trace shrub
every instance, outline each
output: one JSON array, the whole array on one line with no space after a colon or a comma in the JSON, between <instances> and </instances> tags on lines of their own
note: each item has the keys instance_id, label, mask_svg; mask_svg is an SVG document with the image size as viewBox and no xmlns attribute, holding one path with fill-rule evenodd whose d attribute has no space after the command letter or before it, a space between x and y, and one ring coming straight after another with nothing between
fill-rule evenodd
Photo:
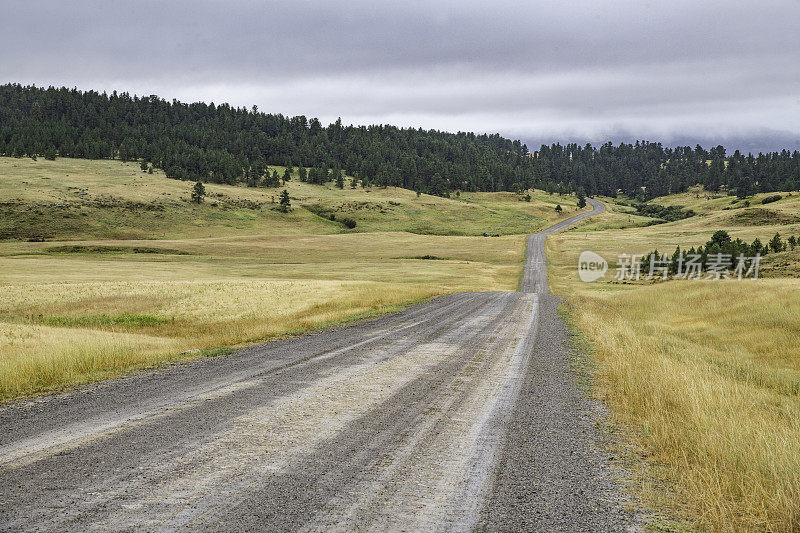
<instances>
[{"instance_id":1,"label":"shrub","mask_svg":"<svg viewBox=\"0 0 800 533\"><path fill-rule=\"evenodd\" d=\"M684 210L682 206L677 205L665 207L657 204L648 204L644 203L636 205L637 212L641 215L659 219L670 222L687 218L694 216L695 212L692 209Z\"/></svg>"},{"instance_id":2,"label":"shrub","mask_svg":"<svg viewBox=\"0 0 800 533\"><path fill-rule=\"evenodd\" d=\"M349 229L352 229L356 227L357 223L353 219L349 218L345 218L341 221L343 225Z\"/></svg>"},{"instance_id":3,"label":"shrub","mask_svg":"<svg viewBox=\"0 0 800 533\"><path fill-rule=\"evenodd\" d=\"M762 199L761 204L766 204L778 201L782 199L782 196L778 194L774 195L771 195L766 197Z\"/></svg>"}]
</instances>

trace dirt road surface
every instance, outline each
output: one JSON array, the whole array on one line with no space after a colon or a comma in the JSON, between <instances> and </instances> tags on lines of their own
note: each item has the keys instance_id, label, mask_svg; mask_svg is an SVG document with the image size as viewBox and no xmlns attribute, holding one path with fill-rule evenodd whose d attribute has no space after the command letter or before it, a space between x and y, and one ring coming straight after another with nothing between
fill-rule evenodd
<instances>
[{"instance_id":1,"label":"dirt road surface","mask_svg":"<svg viewBox=\"0 0 800 533\"><path fill-rule=\"evenodd\" d=\"M302 531L470 530L619 531L630 524L596 429L597 412L579 389L568 363L565 328L556 311L557 299L548 292L543 244L546 234L573 222L584 214L530 237L522 292L461 293L441 298L379 319L244 349L228 356L202 359L31 401L18 402L0 410L0 529L10 531L133 530Z\"/></svg>"}]
</instances>

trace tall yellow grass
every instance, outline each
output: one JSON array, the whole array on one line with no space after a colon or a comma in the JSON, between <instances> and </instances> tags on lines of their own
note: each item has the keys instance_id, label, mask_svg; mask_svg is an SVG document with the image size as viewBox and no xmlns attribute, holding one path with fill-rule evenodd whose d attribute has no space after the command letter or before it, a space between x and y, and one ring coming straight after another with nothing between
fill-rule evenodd
<instances>
[{"instance_id":1,"label":"tall yellow grass","mask_svg":"<svg viewBox=\"0 0 800 533\"><path fill-rule=\"evenodd\" d=\"M407 303L461 290L513 290L521 268L523 235L490 239L479 237L441 237L395 233L385 234L268 236L160 241L92 241L94 247L129 245L186 251L187 255L118 253L48 253L41 248L77 243L0 243L0 377L0 401L117 374L130 369L169 361L186 350L208 350L251 343L356 317L396 310ZM446 258L435 260L412 259L427 256Z\"/></svg>"},{"instance_id":2,"label":"tall yellow grass","mask_svg":"<svg viewBox=\"0 0 800 533\"><path fill-rule=\"evenodd\" d=\"M399 188L355 188L312 185L292 180L279 188L253 188L208 184L205 204L189 203L190 184L143 172L136 163L59 158L55 161L0 158L0 199L5 206L0 214L0 234L15 238L0 243L0 401L78 383L175 358L181 351L239 345L365 315L389 311L411 302L456 291L514 289L521 268L524 233L538 229L553 218L556 201L569 209L577 203L575 197L537 196L527 203L512 193L468 193L459 198L434 197ZM271 209L284 185L289 191L294 209L288 214ZM499 238L424 236L486 233L520 233ZM359 223L354 231L329 218L340 220L347 215ZM47 237L47 242L25 242L32 237Z\"/></svg>"},{"instance_id":3,"label":"tall yellow grass","mask_svg":"<svg viewBox=\"0 0 800 533\"><path fill-rule=\"evenodd\" d=\"M442 289L434 285L312 280L225 280L196 282L182 281L129 284L120 283L72 283L57 285L7 287L4 311L13 313L9 322L0 322L0 398L7 399L64 386L82 383L131 369L171 360L187 349L202 350L245 344L276 337L289 332L306 330L350 318L394 310L400 305L440 294ZM114 317L131 309L153 313L139 316L159 318L151 325L100 323L95 327L55 327L39 324L57 318L60 323L103 317ZM152 305L142 308L152 295Z\"/></svg>"},{"instance_id":4,"label":"tall yellow grass","mask_svg":"<svg viewBox=\"0 0 800 533\"><path fill-rule=\"evenodd\" d=\"M0 323L0 399L8 399L59 387L78 384L113 375L121 369L130 369L167 360L181 352L181 342L173 339L137 334L80 329L60 328L19 324Z\"/></svg>"},{"instance_id":5,"label":"tall yellow grass","mask_svg":"<svg viewBox=\"0 0 800 533\"><path fill-rule=\"evenodd\" d=\"M698 527L715 531L792 531L800 529L800 297L800 279L768 279L737 281L672 281L657 284L621 285L605 282L582 284L577 277L577 255L584 249L599 250L607 256L613 250L621 252L647 252L656 243L679 242L679 225L659 227L584 234L573 232L556 236L548 244L553 291L565 296L573 322L593 346L598 366L597 393L608 403L615 420L636 443L650 466L645 477L654 474L669 482L670 491L661 490L648 483L641 484L642 494L650 503L672 515L691 519ZM692 221L685 223L694 229L702 221Z\"/></svg>"}]
</instances>

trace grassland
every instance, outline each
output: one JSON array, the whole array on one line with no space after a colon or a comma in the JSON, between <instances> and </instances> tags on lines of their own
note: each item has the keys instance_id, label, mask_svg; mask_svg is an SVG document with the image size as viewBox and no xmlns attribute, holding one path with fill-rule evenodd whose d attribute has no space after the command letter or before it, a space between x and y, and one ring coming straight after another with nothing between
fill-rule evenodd
<instances>
[{"instance_id":1,"label":"grassland","mask_svg":"<svg viewBox=\"0 0 800 533\"><path fill-rule=\"evenodd\" d=\"M338 188L291 181L286 184L294 208L287 214L274 209L279 190L208 184L206 201L199 205L189 202L192 183L170 180L158 173L148 174L132 163L60 159L53 161L0 158L0 290L0 401L120 374L132 369L185 358L396 309L423 299L463 290L507 290L515 288L523 263L524 235L571 214L576 208L576 198L534 192L531 203L509 193L466 193L451 199L428 196L397 188ZM339 221L346 216L357 221L355 230L347 230ZM557 203L566 208L560 217L553 208ZM504 235L486 239L483 233Z\"/></svg>"},{"instance_id":2,"label":"grassland","mask_svg":"<svg viewBox=\"0 0 800 533\"><path fill-rule=\"evenodd\" d=\"M208 184L206 203L199 205L189 202L192 183L168 179L158 171L149 175L133 163L60 159L54 161L7 158L0 158L0 239L152 239L221 237L259 234L272 235L331 234L346 232L400 231L421 234L453 235L512 234L530 233L576 211L576 198L535 192L532 202L521 201L521 196L511 193L465 193L451 199L425 195L417 196L413 191L392 187L345 188L341 191L332 185L310 185L294 179L276 188L256 188ZM276 211L279 194L284 187L289 191L294 209L289 214ZM340 222L345 216L358 222L355 230L347 230ZM559 203L564 209L564 214L558 215L553 208ZM269 167L282 175L284 167Z\"/></svg>"},{"instance_id":3,"label":"grassland","mask_svg":"<svg viewBox=\"0 0 800 533\"><path fill-rule=\"evenodd\" d=\"M556 222L555 204L565 206L564 218L575 212L575 198L534 193L530 203L511 193L464 193L448 200L394 188L344 188L288 182L294 210L285 214L273 209L279 190L209 185L205 204L189 203L190 183L171 180L116 161L0 159L0 401L112 376L141 367L223 351L233 347L401 308L408 303L460 290L513 290L521 269L524 235ZM760 281L618 283L609 278L588 285L578 281L576 267L579 252L592 249L612 261L618 253L644 253L703 244L716 229L725 229L735 238L769 240L775 233L800 235L800 195L785 193L780 201L761 205L762 194L745 203L727 196L694 191L656 200L663 205L680 205L698 212L696 217L660 225L606 198L610 210L548 240L552 289L566 298L572 321L592 345L598 366L597 394L610 406L617 426L633 441L647 466L639 479L640 494L657 507L706 529L789 531L800 527L800 281L800 249L765 257ZM339 221L346 216L357 221L355 230L347 230ZM475 237L486 232L502 237Z\"/></svg>"},{"instance_id":4,"label":"grassland","mask_svg":"<svg viewBox=\"0 0 800 533\"><path fill-rule=\"evenodd\" d=\"M761 206L758 195L748 207L726 209L735 198L692 193L659 199L665 205L682 205L701 214L678 222L639 228L620 205L582 226L552 237L547 243L552 290L566 298L568 311L577 329L591 345L598 368L597 393L611 409L615 424L633 441L644 462L638 487L643 498L670 515L686 518L699 528L717 531L793 531L800 527L800 296L800 280L796 276L800 250L767 255L762 272L765 280L682 281L623 283L613 281L614 265L601 281L583 284L577 278L577 258L582 250L594 250L613 263L618 253L648 253L655 248L671 253L678 244L683 248L705 243L716 229L725 229L735 238L768 240L778 231L784 236L800 234L800 224L789 222L800 214L800 197L796 193L777 202ZM768 209L773 216L736 217L751 210Z\"/></svg>"}]
</instances>

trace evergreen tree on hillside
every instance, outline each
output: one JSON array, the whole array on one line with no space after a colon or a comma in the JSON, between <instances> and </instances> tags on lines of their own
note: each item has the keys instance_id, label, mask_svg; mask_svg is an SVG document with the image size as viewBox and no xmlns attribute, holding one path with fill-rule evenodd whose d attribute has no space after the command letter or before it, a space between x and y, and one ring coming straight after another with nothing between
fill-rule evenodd
<instances>
[{"instance_id":1,"label":"evergreen tree on hillside","mask_svg":"<svg viewBox=\"0 0 800 533\"><path fill-rule=\"evenodd\" d=\"M776 233L774 237L770 240L769 244L769 248L774 252L780 252L785 250L785 245L783 242L779 233Z\"/></svg>"},{"instance_id":2,"label":"evergreen tree on hillside","mask_svg":"<svg viewBox=\"0 0 800 533\"><path fill-rule=\"evenodd\" d=\"M765 248L759 238L755 238L752 244L751 245L752 255L761 254L763 254L762 255L766 253L766 246Z\"/></svg>"},{"instance_id":3,"label":"evergreen tree on hillside","mask_svg":"<svg viewBox=\"0 0 800 533\"><path fill-rule=\"evenodd\" d=\"M193 187L191 197L191 201L198 204L202 203L206 194L205 188L202 182L198 181Z\"/></svg>"},{"instance_id":4,"label":"evergreen tree on hillside","mask_svg":"<svg viewBox=\"0 0 800 533\"><path fill-rule=\"evenodd\" d=\"M449 188L447 183L444 179L441 174L437 173L436 172L430 182L428 193L432 195L445 196L449 193Z\"/></svg>"},{"instance_id":5,"label":"evergreen tree on hillside","mask_svg":"<svg viewBox=\"0 0 800 533\"><path fill-rule=\"evenodd\" d=\"M281 211L288 212L291 207L290 197L288 192L285 188L281 193L279 202Z\"/></svg>"}]
</instances>

